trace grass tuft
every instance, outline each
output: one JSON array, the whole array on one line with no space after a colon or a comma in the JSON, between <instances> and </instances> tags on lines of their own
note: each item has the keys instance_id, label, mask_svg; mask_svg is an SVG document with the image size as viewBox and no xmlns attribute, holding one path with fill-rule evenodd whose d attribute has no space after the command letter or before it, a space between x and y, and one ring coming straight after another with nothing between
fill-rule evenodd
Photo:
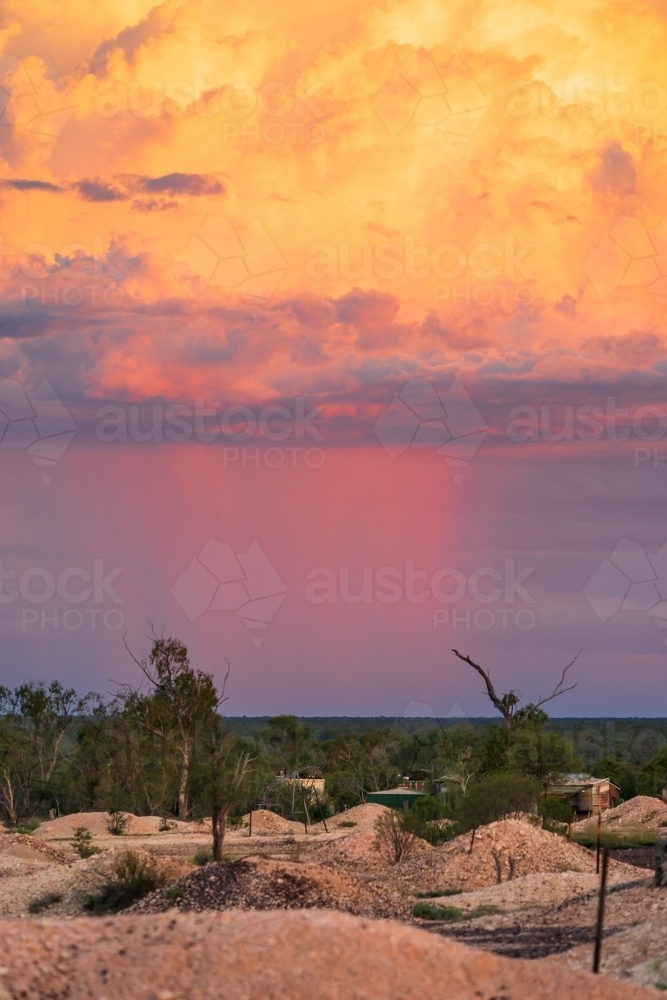
<instances>
[{"instance_id":1,"label":"grass tuft","mask_svg":"<svg viewBox=\"0 0 667 1000\"><path fill-rule=\"evenodd\" d=\"M62 901L62 895L59 893L47 893L33 900L29 903L27 908L29 913L33 914L37 914L53 905Z\"/></svg>"}]
</instances>

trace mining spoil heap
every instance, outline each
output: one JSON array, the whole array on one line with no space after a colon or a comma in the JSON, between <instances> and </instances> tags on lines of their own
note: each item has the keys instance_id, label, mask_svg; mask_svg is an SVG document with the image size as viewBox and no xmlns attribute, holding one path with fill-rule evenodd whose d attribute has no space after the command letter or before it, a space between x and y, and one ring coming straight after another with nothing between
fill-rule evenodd
<instances>
[{"instance_id":1,"label":"mining spoil heap","mask_svg":"<svg viewBox=\"0 0 667 1000\"><path fill-rule=\"evenodd\" d=\"M449 888L470 891L494 885L498 880L494 850L499 859L503 882L508 880L512 860L514 879L526 875L568 872L595 873L596 861L594 853L573 843L569 843L562 837L540 828L527 821L516 819L505 819L477 829L474 841L470 832L428 852L423 853L397 866L392 877L417 890L442 889ZM637 868L612 860L609 866L610 882L637 879Z\"/></svg>"},{"instance_id":2,"label":"mining spoil heap","mask_svg":"<svg viewBox=\"0 0 667 1000\"><path fill-rule=\"evenodd\" d=\"M657 993L584 972L560 967L551 961L513 961L391 922L366 920L332 912L274 912L194 915L168 914L87 920L2 921L0 939L0 996L36 1000L287 1000L416 1000L426 995L433 1000L579 1000L647 1000Z\"/></svg>"}]
</instances>

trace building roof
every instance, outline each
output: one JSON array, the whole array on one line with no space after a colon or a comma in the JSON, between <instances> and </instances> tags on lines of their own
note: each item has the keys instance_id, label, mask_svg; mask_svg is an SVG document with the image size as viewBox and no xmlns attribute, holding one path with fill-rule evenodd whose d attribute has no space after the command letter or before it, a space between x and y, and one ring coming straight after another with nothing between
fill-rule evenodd
<instances>
[{"instance_id":1,"label":"building roof","mask_svg":"<svg viewBox=\"0 0 667 1000\"><path fill-rule=\"evenodd\" d=\"M554 789L559 788L568 789L572 791L581 790L602 784L608 784L620 787L608 778L598 778L583 774L566 774L562 780L555 782L548 787Z\"/></svg>"},{"instance_id":2,"label":"building roof","mask_svg":"<svg viewBox=\"0 0 667 1000\"><path fill-rule=\"evenodd\" d=\"M385 789L380 791L376 791L368 793L374 795L392 795L415 796L422 796L426 793L412 789L401 787L390 789Z\"/></svg>"}]
</instances>

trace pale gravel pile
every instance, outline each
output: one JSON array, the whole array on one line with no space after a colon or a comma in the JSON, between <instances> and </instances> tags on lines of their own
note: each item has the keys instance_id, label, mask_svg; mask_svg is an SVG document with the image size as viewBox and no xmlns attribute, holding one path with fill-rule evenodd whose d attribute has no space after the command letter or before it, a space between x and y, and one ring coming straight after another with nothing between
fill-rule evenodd
<instances>
[{"instance_id":1,"label":"pale gravel pile","mask_svg":"<svg viewBox=\"0 0 667 1000\"><path fill-rule=\"evenodd\" d=\"M63 851L39 840L35 840L31 835L7 833L0 835L0 856L7 854L28 859L54 862L59 863L68 863L71 859L71 853L67 850Z\"/></svg>"},{"instance_id":2,"label":"pale gravel pile","mask_svg":"<svg viewBox=\"0 0 667 1000\"><path fill-rule=\"evenodd\" d=\"M68 921L5 921L0 932L1 991L12 1000L263 1000L409 1000L423 996L435 1000L593 1000L650 1000L656 993L577 970L564 969L546 961L512 961L388 921L370 921L338 913L318 911L301 912L237 913L221 914L177 914Z\"/></svg>"},{"instance_id":3,"label":"pale gravel pile","mask_svg":"<svg viewBox=\"0 0 667 1000\"><path fill-rule=\"evenodd\" d=\"M288 820L276 813L269 810L255 810L252 814L252 834L277 834L281 835L292 834L304 834L304 824L299 822ZM243 820L244 826L249 826L250 813L243 815Z\"/></svg>"},{"instance_id":4,"label":"pale gravel pile","mask_svg":"<svg viewBox=\"0 0 667 1000\"><path fill-rule=\"evenodd\" d=\"M505 819L476 830L472 855L470 851L472 835L467 833L425 854L410 859L392 869L392 876L411 888L421 891L439 888L457 888L466 891L488 887L497 883L497 873L492 851L500 856L503 882L508 879L510 857L514 859L514 878L534 874L571 872L590 873L595 872L596 861L594 853L573 843L569 843L561 836L542 829L522 820ZM637 879L637 868L611 860L609 867L611 878Z\"/></svg>"},{"instance_id":5,"label":"pale gravel pile","mask_svg":"<svg viewBox=\"0 0 667 1000\"><path fill-rule=\"evenodd\" d=\"M607 932L602 951L602 970L608 975L641 983L652 984L661 981L667 984L667 888L657 888L649 883L644 887L630 887L626 890L609 894L606 903L605 927ZM577 968L587 968L590 961L590 950L580 946L569 951L563 957L563 961L569 966ZM588 908L592 918L596 899L590 899ZM578 907L573 903L570 908L581 910L586 904L583 899Z\"/></svg>"},{"instance_id":6,"label":"pale gravel pile","mask_svg":"<svg viewBox=\"0 0 667 1000\"><path fill-rule=\"evenodd\" d=\"M110 877L111 853L106 853L67 864L42 864L38 869L0 878L0 915L4 917L26 916L31 902L51 893L61 895L63 900L50 908L50 912L60 916L82 915L86 897L99 891Z\"/></svg>"},{"instance_id":7,"label":"pale gravel pile","mask_svg":"<svg viewBox=\"0 0 667 1000\"><path fill-rule=\"evenodd\" d=\"M656 830L661 829L661 824L667 824L667 804L658 798L646 796L637 796L613 808L602 813L602 826L621 830L622 828L643 826L647 829ZM594 828L597 820L581 820L572 826L573 831L580 831L589 828ZM662 828L664 834L667 835L667 830Z\"/></svg>"},{"instance_id":8,"label":"pale gravel pile","mask_svg":"<svg viewBox=\"0 0 667 1000\"><path fill-rule=\"evenodd\" d=\"M388 807L375 803L368 803L353 807L330 818L326 822L329 832L359 833L365 831L374 831L377 819L382 815L390 811ZM314 826L319 830L324 831L324 823L320 822ZM344 827L340 824L354 822L356 827Z\"/></svg>"},{"instance_id":9,"label":"pale gravel pile","mask_svg":"<svg viewBox=\"0 0 667 1000\"><path fill-rule=\"evenodd\" d=\"M561 873L546 873L527 875L504 883L446 898L427 900L436 904L456 906L466 912L470 911L481 905L490 905L506 911L530 907L542 907L548 905L557 905L573 897L598 889L600 878L596 873L563 872ZM626 881L626 873L610 872L609 883L614 884Z\"/></svg>"},{"instance_id":10,"label":"pale gravel pile","mask_svg":"<svg viewBox=\"0 0 667 1000\"><path fill-rule=\"evenodd\" d=\"M35 830L33 836L48 839L65 839L72 838L76 829L82 827L88 829L93 836L100 835L108 836L109 832L107 824L108 814L101 812L85 812L66 815L43 823ZM126 813L131 818L124 832L131 835L151 835L160 833L160 827L163 821L160 817L156 816L137 817ZM195 825L169 819L169 833L183 833L196 832Z\"/></svg>"},{"instance_id":11,"label":"pale gravel pile","mask_svg":"<svg viewBox=\"0 0 667 1000\"><path fill-rule=\"evenodd\" d=\"M0 877L0 916L7 917L27 916L30 903L49 894L59 894L63 899L49 906L48 913L57 916L81 916L85 911L84 905L87 898L99 892L103 886L114 878L113 867L116 855L126 850L127 845L120 845L117 850L106 851L86 859L71 860L67 863L33 863L21 871ZM176 858L166 857L155 857L140 849L131 848L133 853L142 858L150 858L159 874L169 883L174 882L192 869L192 865Z\"/></svg>"}]
</instances>

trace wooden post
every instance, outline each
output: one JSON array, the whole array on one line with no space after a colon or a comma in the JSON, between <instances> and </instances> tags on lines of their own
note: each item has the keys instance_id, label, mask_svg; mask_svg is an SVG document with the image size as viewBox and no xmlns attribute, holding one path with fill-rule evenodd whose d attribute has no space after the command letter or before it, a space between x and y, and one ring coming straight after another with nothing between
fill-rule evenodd
<instances>
[{"instance_id":1,"label":"wooden post","mask_svg":"<svg viewBox=\"0 0 667 1000\"><path fill-rule=\"evenodd\" d=\"M596 873L599 874L600 872L600 862L601 840L601 812L598 812L597 823L596 848Z\"/></svg>"},{"instance_id":2,"label":"wooden post","mask_svg":"<svg viewBox=\"0 0 667 1000\"><path fill-rule=\"evenodd\" d=\"M313 781L312 787L316 798L316 800L319 808L322 815L322 819L324 827L326 833L328 833L328 827L327 829L326 819L324 815L316 788Z\"/></svg>"},{"instance_id":3,"label":"wooden post","mask_svg":"<svg viewBox=\"0 0 667 1000\"><path fill-rule=\"evenodd\" d=\"M308 834L308 827L309 817L305 798L305 794L303 786L301 783L301 778L296 778L299 782L301 790L303 807L304 809L304 821L305 833Z\"/></svg>"},{"instance_id":4,"label":"wooden post","mask_svg":"<svg viewBox=\"0 0 667 1000\"><path fill-rule=\"evenodd\" d=\"M472 833L471 841L470 845L470 849L469 853L472 854L473 852L474 842L475 840L476 828L473 828Z\"/></svg>"},{"instance_id":5,"label":"wooden post","mask_svg":"<svg viewBox=\"0 0 667 1000\"><path fill-rule=\"evenodd\" d=\"M601 879L596 931L593 970L594 973L599 973L604 920L605 899L607 875L609 855L609 850L606 846L603 850Z\"/></svg>"},{"instance_id":6,"label":"wooden post","mask_svg":"<svg viewBox=\"0 0 667 1000\"><path fill-rule=\"evenodd\" d=\"M251 806L249 814L249 832L248 836L251 837L252 835L252 817L253 811Z\"/></svg>"}]
</instances>

